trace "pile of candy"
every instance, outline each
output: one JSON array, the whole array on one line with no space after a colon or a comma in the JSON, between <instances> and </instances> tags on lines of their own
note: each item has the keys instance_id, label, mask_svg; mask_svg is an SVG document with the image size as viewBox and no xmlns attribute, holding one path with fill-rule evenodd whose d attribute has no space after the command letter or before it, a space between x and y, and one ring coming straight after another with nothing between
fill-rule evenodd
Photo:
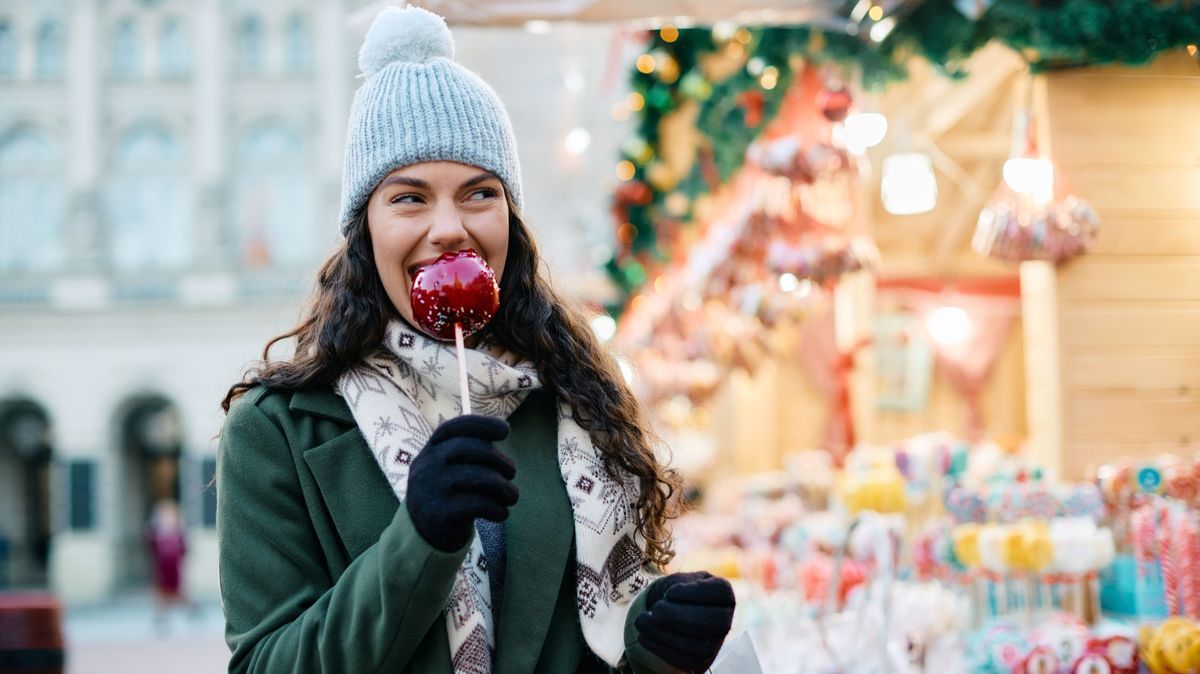
<instances>
[{"instance_id":1,"label":"pile of candy","mask_svg":"<svg viewBox=\"0 0 1200 674\"><path fill-rule=\"evenodd\" d=\"M1050 486L1040 481L993 483L983 491L955 486L946 491L945 508L957 524L989 522L1010 523L1029 518L1046 520L1055 517L1086 518L1098 523L1105 513L1105 505L1099 489L1092 483L1067 484Z\"/></svg>"},{"instance_id":2,"label":"pile of candy","mask_svg":"<svg viewBox=\"0 0 1200 674\"><path fill-rule=\"evenodd\" d=\"M1141 658L1152 674L1189 674L1200 670L1200 625L1186 618L1174 617L1168 619L1158 626L1144 626L1140 631Z\"/></svg>"},{"instance_id":3,"label":"pile of candy","mask_svg":"<svg viewBox=\"0 0 1200 674\"><path fill-rule=\"evenodd\" d=\"M1012 619L995 620L977 633L967 649L970 671L977 674L1138 674L1138 646L1130 629L1116 625L1109 625L1093 630L1073 616L1056 613L1031 629L1025 629Z\"/></svg>"},{"instance_id":4,"label":"pile of candy","mask_svg":"<svg viewBox=\"0 0 1200 674\"><path fill-rule=\"evenodd\" d=\"M956 526L952 532L954 560L969 569L979 569L996 574L1084 574L1104 568L1112 561L1115 548L1110 529L1096 527L1095 523L1085 518L1056 518L1050 521L1026 520L1011 524L967 524Z\"/></svg>"}]
</instances>

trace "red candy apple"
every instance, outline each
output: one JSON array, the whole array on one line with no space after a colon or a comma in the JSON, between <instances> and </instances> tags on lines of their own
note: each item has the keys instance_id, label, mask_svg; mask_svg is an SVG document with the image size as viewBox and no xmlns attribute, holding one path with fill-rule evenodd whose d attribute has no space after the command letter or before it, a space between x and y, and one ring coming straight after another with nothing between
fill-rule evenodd
<instances>
[{"instance_id":1,"label":"red candy apple","mask_svg":"<svg viewBox=\"0 0 1200 674\"><path fill-rule=\"evenodd\" d=\"M493 270L473 249L444 253L440 258L416 271L411 292L411 298L414 317L422 329L438 339L449 341L455 340L454 325L461 323L464 336L470 335L484 327L494 316L499 307L499 287Z\"/></svg>"}]
</instances>

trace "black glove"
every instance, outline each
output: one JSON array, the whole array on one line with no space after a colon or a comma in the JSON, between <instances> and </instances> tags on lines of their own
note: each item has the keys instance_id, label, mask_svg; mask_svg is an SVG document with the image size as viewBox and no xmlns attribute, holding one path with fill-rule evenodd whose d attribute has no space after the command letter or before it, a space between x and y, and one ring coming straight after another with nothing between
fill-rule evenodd
<instances>
[{"instance_id":1,"label":"black glove","mask_svg":"<svg viewBox=\"0 0 1200 674\"><path fill-rule=\"evenodd\" d=\"M406 506L418 533L433 547L444 552L460 550L471 537L477 517L497 522L507 519L510 509L518 500L518 489L512 482L515 475L515 463L492 444L508 436L509 424L500 418L466 414L445 422L434 431L423 449L413 461L409 473Z\"/></svg>"},{"instance_id":2,"label":"black glove","mask_svg":"<svg viewBox=\"0 0 1200 674\"><path fill-rule=\"evenodd\" d=\"M736 601L732 588L727 580L702 572L676 573L657 579L647 590L646 609L635 620L639 644L672 666L687 672L703 672L709 668L716 657L731 626Z\"/></svg>"}]
</instances>

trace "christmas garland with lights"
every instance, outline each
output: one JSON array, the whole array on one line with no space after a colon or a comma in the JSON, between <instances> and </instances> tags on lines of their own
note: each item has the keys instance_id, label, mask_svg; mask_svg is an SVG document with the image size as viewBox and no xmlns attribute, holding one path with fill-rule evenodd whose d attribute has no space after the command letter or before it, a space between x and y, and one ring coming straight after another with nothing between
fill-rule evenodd
<instances>
[{"instance_id":1,"label":"christmas garland with lights","mask_svg":"<svg viewBox=\"0 0 1200 674\"><path fill-rule=\"evenodd\" d=\"M859 80L864 88L876 89L905 76L904 62L914 54L922 56L953 78L963 76L966 58L995 38L1025 56L1033 72L1100 64L1142 65L1164 51L1182 48L1200 38L1200 4L1192 0L929 0L901 4L894 17L883 16L876 5L857 36L806 26L743 27L732 31L667 26L648 34L647 45L631 76L631 91L624 107L637 116L636 133L623 145L616 175L621 181L612 199L619 246L605 267L622 294L615 310L646 281L647 267L664 262L683 228L692 221L698 200L721 185L742 165L747 148L774 116L800 62L826 64ZM686 106L698 107L696 126L703 131L697 158L685 175L675 175L661 159L662 121ZM704 66L707 59L735 60L738 66L721 77L709 77ZM830 115L842 114L850 104L848 97L830 102ZM883 32L873 30L880 23L891 28Z\"/></svg>"}]
</instances>

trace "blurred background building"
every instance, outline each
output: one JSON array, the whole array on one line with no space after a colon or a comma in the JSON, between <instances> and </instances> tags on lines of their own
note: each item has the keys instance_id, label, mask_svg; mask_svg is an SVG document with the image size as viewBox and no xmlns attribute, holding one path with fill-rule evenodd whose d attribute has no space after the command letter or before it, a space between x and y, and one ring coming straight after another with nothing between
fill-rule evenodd
<instances>
[{"instance_id":1,"label":"blurred background building","mask_svg":"<svg viewBox=\"0 0 1200 674\"><path fill-rule=\"evenodd\" d=\"M185 580L193 597L215 597L217 590L214 473L221 398L272 337L293 326L316 267L338 241L336 223L346 117L356 83L355 52L366 26L348 19L363 2L200 0L0 0L0 587L49 585L70 603L97 600L150 583L144 532L152 504L161 499L179 500L190 530ZM560 286L584 299L601 299L606 287L592 260L608 259L610 164L623 131L605 103L593 104L627 70L613 27L566 27L541 35L519 30L456 29L458 59L494 84L514 119L529 193L527 215ZM605 160L585 161L595 151Z\"/></svg>"}]
</instances>

